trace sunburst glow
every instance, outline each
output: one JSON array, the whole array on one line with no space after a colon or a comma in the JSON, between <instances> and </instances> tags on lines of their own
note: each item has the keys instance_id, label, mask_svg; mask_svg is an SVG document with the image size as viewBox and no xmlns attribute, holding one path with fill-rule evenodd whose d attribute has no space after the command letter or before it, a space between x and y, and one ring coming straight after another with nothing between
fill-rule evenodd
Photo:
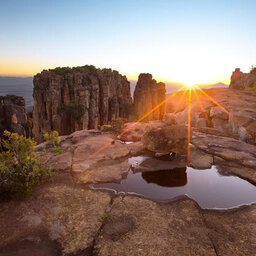
<instances>
[{"instance_id":1,"label":"sunburst glow","mask_svg":"<svg viewBox=\"0 0 256 256\"><path fill-rule=\"evenodd\" d=\"M190 153L191 131L191 119L192 113L191 109L192 99L192 89L196 100L203 114L204 114L208 124L210 122L205 110L200 99L200 97L204 96L207 98L217 106L224 112L228 114L229 115L231 115L227 109L226 109L210 96L204 91L196 85L186 85L188 86L183 86L177 91L168 96L166 99L159 104L153 108L147 113L137 120L136 122L129 126L113 139L113 141L117 139L120 136L126 133L140 122L142 121L165 103L172 100L172 98L180 92L183 91L179 96L179 100L175 103L177 103L176 109L173 113L175 114L178 110L180 104L185 95L187 94L187 101L188 113L187 117L188 129L187 153L187 166L190 166ZM112 142L106 144L101 147L95 152L88 157L88 159L92 159L91 158L96 155L110 146L111 146ZM200 95L198 95L198 92L200 92Z\"/></svg>"},{"instance_id":2,"label":"sunburst glow","mask_svg":"<svg viewBox=\"0 0 256 256\"><path fill-rule=\"evenodd\" d=\"M196 85L192 84L186 84L187 87L190 88L194 87Z\"/></svg>"}]
</instances>

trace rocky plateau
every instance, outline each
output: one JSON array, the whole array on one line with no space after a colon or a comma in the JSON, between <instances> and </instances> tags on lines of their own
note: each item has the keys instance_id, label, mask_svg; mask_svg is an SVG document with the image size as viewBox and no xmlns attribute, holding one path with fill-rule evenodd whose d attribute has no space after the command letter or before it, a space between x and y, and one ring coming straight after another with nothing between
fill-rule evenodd
<instances>
[{"instance_id":1,"label":"rocky plateau","mask_svg":"<svg viewBox=\"0 0 256 256\"><path fill-rule=\"evenodd\" d=\"M207 169L214 165L222 175L234 175L246 180L256 186L256 92L248 90L225 89L191 90L191 106L188 108L189 90L176 93L159 109L149 114L146 122L127 122L118 137L116 133L95 129L112 118L127 117L128 113L123 108L123 102L132 103L126 78L112 71L86 71L68 70L67 74L57 74L56 70L43 72L35 77L34 134L39 138L41 133L53 129L60 131L61 137L61 154L54 154L46 142L37 145L36 152L46 156L45 160L55 171L55 175L28 197L22 200L13 200L1 203L0 212L0 256L49 255L87 256L144 255L208 255L225 256L229 255L254 256L256 249L256 203L223 210L211 209L201 209L195 201L185 196L174 198L165 203L147 199L141 196L123 193L119 194L109 191L92 189L92 184L113 182L118 183L127 177L132 165L128 158L135 156L148 155L152 157L133 168L133 172L149 172L190 165L196 169ZM151 75L144 74L140 76L134 96L134 112L141 117L164 100L165 91L164 85L153 80ZM80 121L71 120L66 113L59 114L58 105L82 104L83 109ZM189 137L188 117L191 112L191 129ZM170 158L167 162L165 156Z\"/></svg>"}]
</instances>

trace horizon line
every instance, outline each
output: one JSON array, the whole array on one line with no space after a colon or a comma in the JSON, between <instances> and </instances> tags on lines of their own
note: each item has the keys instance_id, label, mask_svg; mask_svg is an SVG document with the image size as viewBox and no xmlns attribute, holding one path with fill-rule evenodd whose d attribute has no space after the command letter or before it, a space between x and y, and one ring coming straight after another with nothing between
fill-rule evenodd
<instances>
[{"instance_id":1,"label":"horizon line","mask_svg":"<svg viewBox=\"0 0 256 256\"><path fill-rule=\"evenodd\" d=\"M187 84L183 82L172 81L158 78L153 76L153 79L157 80L155 81L166 83L167 85L169 84L178 85L182 86ZM10 74L0 74L0 77L5 77L16 78L14 77L23 78L33 78L36 74L32 75L28 75ZM227 85L229 85L230 81L224 80L226 81L220 80L218 81L210 82L206 83L202 82L203 83L198 83L194 84L199 86L202 85L212 85L220 83ZM126 76L128 81L138 81L138 77L136 80L134 77L129 78L129 75L124 75ZM39 73L41 72L36 73L38 74ZM141 72L140 74L142 74Z\"/></svg>"}]
</instances>

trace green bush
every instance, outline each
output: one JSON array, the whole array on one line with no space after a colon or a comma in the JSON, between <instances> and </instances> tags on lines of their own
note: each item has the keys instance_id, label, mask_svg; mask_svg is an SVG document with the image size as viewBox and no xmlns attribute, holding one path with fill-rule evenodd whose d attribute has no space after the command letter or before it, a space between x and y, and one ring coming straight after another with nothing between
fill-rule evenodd
<instances>
[{"instance_id":1,"label":"green bush","mask_svg":"<svg viewBox=\"0 0 256 256\"><path fill-rule=\"evenodd\" d=\"M53 69L49 69L49 71L53 71L54 72L58 75L65 75L69 73L71 73L72 69L69 67L57 67Z\"/></svg>"},{"instance_id":2,"label":"green bush","mask_svg":"<svg viewBox=\"0 0 256 256\"><path fill-rule=\"evenodd\" d=\"M256 80L249 88L249 90L256 91Z\"/></svg>"},{"instance_id":3,"label":"green bush","mask_svg":"<svg viewBox=\"0 0 256 256\"><path fill-rule=\"evenodd\" d=\"M61 153L61 149L59 145L61 140L59 136L59 133L57 131L53 131L49 133L45 133L43 136L45 141L47 141L50 145L51 146L54 148L52 149L55 154L59 154Z\"/></svg>"},{"instance_id":4,"label":"green bush","mask_svg":"<svg viewBox=\"0 0 256 256\"><path fill-rule=\"evenodd\" d=\"M7 199L13 197L22 197L26 195L32 191L35 185L41 183L45 178L51 174L51 170L46 167L43 163L41 158L34 152L34 150L36 143L33 139L25 137L16 133L11 133L7 131L4 131L4 135L3 146L4 151L0 153L0 195L1 199Z\"/></svg>"}]
</instances>

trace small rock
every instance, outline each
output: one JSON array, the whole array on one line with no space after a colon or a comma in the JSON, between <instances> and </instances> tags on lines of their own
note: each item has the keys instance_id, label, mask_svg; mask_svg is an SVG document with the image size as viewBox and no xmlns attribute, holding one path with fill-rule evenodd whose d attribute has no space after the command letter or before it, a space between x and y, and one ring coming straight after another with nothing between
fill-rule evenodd
<instances>
[{"instance_id":1,"label":"small rock","mask_svg":"<svg viewBox=\"0 0 256 256\"><path fill-rule=\"evenodd\" d=\"M207 169L211 168L211 167L213 163L213 156L203 152L203 151L196 149L196 147L192 145L190 145L190 166L197 169Z\"/></svg>"},{"instance_id":2,"label":"small rock","mask_svg":"<svg viewBox=\"0 0 256 256\"><path fill-rule=\"evenodd\" d=\"M25 222L27 222L28 226L30 227L34 227L39 226L42 222L42 220L40 216L38 215L25 215L21 220Z\"/></svg>"}]
</instances>

